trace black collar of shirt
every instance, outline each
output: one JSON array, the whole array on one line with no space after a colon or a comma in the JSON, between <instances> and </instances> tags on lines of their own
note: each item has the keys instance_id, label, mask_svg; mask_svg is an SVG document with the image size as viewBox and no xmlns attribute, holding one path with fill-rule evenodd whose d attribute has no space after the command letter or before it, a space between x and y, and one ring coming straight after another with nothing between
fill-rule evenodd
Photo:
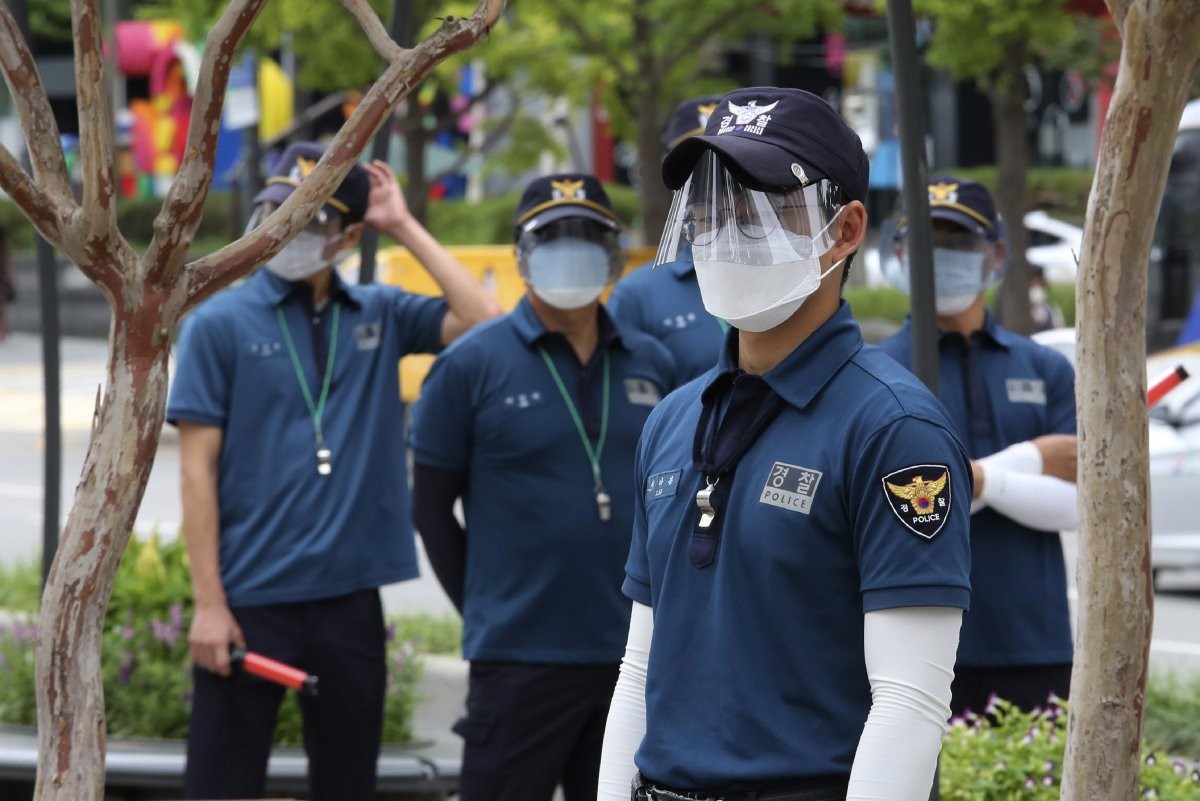
<instances>
[{"instance_id":1,"label":"black collar of shirt","mask_svg":"<svg viewBox=\"0 0 1200 801\"><path fill-rule=\"evenodd\" d=\"M311 304L312 295L310 287L302 281L288 281L264 267L259 269L257 276L261 282L262 293L270 305L275 306L280 305L294 296L304 299ZM342 279L335 268L331 275L330 297L354 308L361 308L361 303L354 295L351 289Z\"/></svg>"},{"instance_id":2,"label":"black collar of shirt","mask_svg":"<svg viewBox=\"0 0 1200 801\"><path fill-rule=\"evenodd\" d=\"M792 352L762 377L773 391L794 407L804 409L842 368L864 346L861 332L846 301L842 300L837 311ZM721 380L723 375L736 370L737 330L730 328L717 367L709 386Z\"/></svg>"},{"instance_id":3,"label":"black collar of shirt","mask_svg":"<svg viewBox=\"0 0 1200 801\"><path fill-rule=\"evenodd\" d=\"M530 348L547 338L563 338L559 332L548 331L534 310L527 295L518 302L511 314L512 323L520 339ZM597 342L598 350L611 350L616 345L628 350L621 333L620 326L608 313L603 305L599 305L597 311L597 320L599 329Z\"/></svg>"}]
</instances>

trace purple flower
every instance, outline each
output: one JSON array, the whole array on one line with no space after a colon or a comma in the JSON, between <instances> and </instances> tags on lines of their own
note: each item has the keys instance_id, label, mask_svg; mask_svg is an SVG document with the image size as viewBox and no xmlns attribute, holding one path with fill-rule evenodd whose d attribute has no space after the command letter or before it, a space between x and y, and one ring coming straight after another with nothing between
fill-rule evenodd
<instances>
[{"instance_id":1,"label":"purple flower","mask_svg":"<svg viewBox=\"0 0 1200 801\"><path fill-rule=\"evenodd\" d=\"M180 631L157 619L153 619L151 623L152 634L154 638L168 646L168 648L173 648L179 636Z\"/></svg>"},{"instance_id":2,"label":"purple flower","mask_svg":"<svg viewBox=\"0 0 1200 801\"><path fill-rule=\"evenodd\" d=\"M135 633L133 627L127 624L121 627L120 632L121 638L127 641L132 640Z\"/></svg>"},{"instance_id":3,"label":"purple flower","mask_svg":"<svg viewBox=\"0 0 1200 801\"><path fill-rule=\"evenodd\" d=\"M1152 752L1146 756L1145 760L1145 764L1149 766L1157 764L1157 759L1155 754Z\"/></svg>"},{"instance_id":4,"label":"purple flower","mask_svg":"<svg viewBox=\"0 0 1200 801\"><path fill-rule=\"evenodd\" d=\"M390 642L394 641L396 629L396 625L394 621L387 623L385 631L385 641L390 643Z\"/></svg>"},{"instance_id":5,"label":"purple flower","mask_svg":"<svg viewBox=\"0 0 1200 801\"><path fill-rule=\"evenodd\" d=\"M1172 760L1172 769L1180 776L1185 775L1187 771L1187 765L1183 761L1177 760Z\"/></svg>"},{"instance_id":6,"label":"purple flower","mask_svg":"<svg viewBox=\"0 0 1200 801\"><path fill-rule=\"evenodd\" d=\"M1035 780L1031 776L1025 780L1024 787L1027 790L1032 790L1036 789L1036 784Z\"/></svg>"},{"instance_id":7,"label":"purple flower","mask_svg":"<svg viewBox=\"0 0 1200 801\"><path fill-rule=\"evenodd\" d=\"M131 652L126 651L122 655L119 670L119 680L123 683L129 683L135 665L134 658Z\"/></svg>"},{"instance_id":8,"label":"purple flower","mask_svg":"<svg viewBox=\"0 0 1200 801\"><path fill-rule=\"evenodd\" d=\"M172 604L169 610L171 625L176 629L181 628L183 620L183 611L182 604L178 602Z\"/></svg>"},{"instance_id":9,"label":"purple flower","mask_svg":"<svg viewBox=\"0 0 1200 801\"><path fill-rule=\"evenodd\" d=\"M1045 775L1042 779L1042 785L1048 787L1053 786L1055 781L1053 776L1049 775Z\"/></svg>"},{"instance_id":10,"label":"purple flower","mask_svg":"<svg viewBox=\"0 0 1200 801\"><path fill-rule=\"evenodd\" d=\"M995 693L991 693L988 698L984 712L989 715L995 713L998 709L999 696Z\"/></svg>"},{"instance_id":11,"label":"purple flower","mask_svg":"<svg viewBox=\"0 0 1200 801\"><path fill-rule=\"evenodd\" d=\"M1053 772L1056 767L1056 763L1052 760L1046 760L1044 763L1043 770L1048 773Z\"/></svg>"}]
</instances>

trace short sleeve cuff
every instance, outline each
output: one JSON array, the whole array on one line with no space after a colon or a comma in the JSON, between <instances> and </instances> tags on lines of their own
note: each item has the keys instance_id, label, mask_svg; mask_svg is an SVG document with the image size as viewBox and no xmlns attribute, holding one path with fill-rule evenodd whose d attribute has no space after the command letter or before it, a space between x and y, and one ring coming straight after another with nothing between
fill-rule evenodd
<instances>
[{"instance_id":1,"label":"short sleeve cuff","mask_svg":"<svg viewBox=\"0 0 1200 801\"><path fill-rule=\"evenodd\" d=\"M863 613L888 609L912 607L950 607L969 610L970 591L962 587L936 586L920 586L916 587L901 587L866 591L863 595Z\"/></svg>"},{"instance_id":2,"label":"short sleeve cuff","mask_svg":"<svg viewBox=\"0 0 1200 801\"><path fill-rule=\"evenodd\" d=\"M627 574L622 586L622 590L625 596L629 598L633 601L648 606L652 606L650 585Z\"/></svg>"},{"instance_id":3,"label":"short sleeve cuff","mask_svg":"<svg viewBox=\"0 0 1200 801\"><path fill-rule=\"evenodd\" d=\"M441 470L456 471L463 471L469 469L469 461L457 459L439 453L413 447L413 464Z\"/></svg>"},{"instance_id":4,"label":"short sleeve cuff","mask_svg":"<svg viewBox=\"0 0 1200 801\"><path fill-rule=\"evenodd\" d=\"M177 427L180 422L185 422L220 428L224 427L225 421L222 417L205 412L186 409L168 409L166 416L166 422Z\"/></svg>"}]
</instances>

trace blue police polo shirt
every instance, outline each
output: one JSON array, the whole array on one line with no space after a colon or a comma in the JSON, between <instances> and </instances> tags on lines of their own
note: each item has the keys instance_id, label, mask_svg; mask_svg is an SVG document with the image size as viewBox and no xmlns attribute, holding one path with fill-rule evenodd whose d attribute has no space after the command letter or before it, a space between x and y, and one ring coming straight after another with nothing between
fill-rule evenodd
<instances>
[{"instance_id":1,"label":"blue police polo shirt","mask_svg":"<svg viewBox=\"0 0 1200 801\"><path fill-rule=\"evenodd\" d=\"M332 453L332 474L317 475L313 424L275 313L281 307L314 401L318 399L326 362L315 351L329 342L333 303L322 310L320 331L313 332L312 305L301 287L262 269L242 285L214 296L192 312L181 335L167 413L169 422L188 421L223 429L219 466L220 568L230 607L320 599L412 578L419 575L410 521L403 427L405 410L399 395L398 360L407 353L439 351L441 324L447 308L443 299L412 295L384 285L346 286L335 276L331 296L341 306L334 370L323 416L324 437Z\"/></svg>"},{"instance_id":2,"label":"blue police polo shirt","mask_svg":"<svg viewBox=\"0 0 1200 801\"><path fill-rule=\"evenodd\" d=\"M629 604L621 595L622 569L629 547L634 489L632 462L637 441L649 412L675 384L673 361L665 348L645 335L616 326L600 308L601 338L595 356L583 368L563 335L547 332L526 297L511 314L477 327L446 350L430 370L416 406L410 439L416 464L468 473L464 507L468 541L464 594L464 657L474 660L558 663L611 663L620 661L628 634ZM598 435L601 413L603 352L610 357L610 420L601 459L602 479L612 500L611 520L600 522L589 460L571 415L538 349L539 344L551 356L594 444Z\"/></svg>"},{"instance_id":3,"label":"blue police polo shirt","mask_svg":"<svg viewBox=\"0 0 1200 801\"><path fill-rule=\"evenodd\" d=\"M636 476L641 482L624 590L631 599L653 607L654 630L646 694L648 728L635 760L644 776L673 787L726 789L811 776L848 775L871 702L863 648L863 613L897 607L967 607L970 594L968 518L972 486L968 461L941 406L913 376L863 340L844 300L837 313L763 378L787 404L736 466L714 562L700 569L689 561L689 547L699 512L694 499L704 480L693 466L693 446L704 388L733 365L730 353L738 344L733 330L716 368L670 395L650 417L637 451ZM917 518L916 503L931 513Z\"/></svg>"},{"instance_id":4,"label":"blue police polo shirt","mask_svg":"<svg viewBox=\"0 0 1200 801\"><path fill-rule=\"evenodd\" d=\"M606 305L611 315L629 327L653 337L665 345L675 359L681 381L687 381L706 372L716 364L724 338L725 325L704 309L690 250L674 261L654 269L649 263L626 275L616 284Z\"/></svg>"},{"instance_id":5,"label":"blue police polo shirt","mask_svg":"<svg viewBox=\"0 0 1200 801\"><path fill-rule=\"evenodd\" d=\"M1072 661L1072 641L1067 594L1067 580L1060 538L1055 533L1031 529L987 507L971 517L973 563L979 567L972 573L973 601L970 613L963 620L957 664L990 667L1064 663ZM1074 371L1065 356L1002 328L987 314L983 329L966 341L960 334L940 332L938 343L941 398L971 459L983 458L1010 446L1048 433L1076 434ZM908 320L899 331L879 345L905 367L912 365L911 324Z\"/></svg>"}]
</instances>

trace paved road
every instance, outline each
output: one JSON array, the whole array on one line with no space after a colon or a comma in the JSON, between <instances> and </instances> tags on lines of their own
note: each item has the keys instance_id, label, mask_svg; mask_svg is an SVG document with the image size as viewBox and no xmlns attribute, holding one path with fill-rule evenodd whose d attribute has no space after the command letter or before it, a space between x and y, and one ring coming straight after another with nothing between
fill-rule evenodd
<instances>
[{"instance_id":1,"label":"paved road","mask_svg":"<svg viewBox=\"0 0 1200 801\"><path fill-rule=\"evenodd\" d=\"M40 552L43 455L42 424L43 414L39 340L34 335L16 334L0 345L0 562L32 558ZM63 342L63 489L64 517L85 455L96 392L104 377L106 342L68 337ZM1157 598L1152 663L1156 669L1176 668L1193 671L1200 667L1200 573L1164 575ZM177 484L178 452L173 430L167 427L163 436L137 523L138 532L146 533L157 527L165 538L177 535L180 513ZM389 612L416 611L447 613L453 609L436 583L422 553L422 578L384 589L384 599ZM1075 536L1067 533L1063 538L1069 561L1074 561Z\"/></svg>"}]
</instances>

